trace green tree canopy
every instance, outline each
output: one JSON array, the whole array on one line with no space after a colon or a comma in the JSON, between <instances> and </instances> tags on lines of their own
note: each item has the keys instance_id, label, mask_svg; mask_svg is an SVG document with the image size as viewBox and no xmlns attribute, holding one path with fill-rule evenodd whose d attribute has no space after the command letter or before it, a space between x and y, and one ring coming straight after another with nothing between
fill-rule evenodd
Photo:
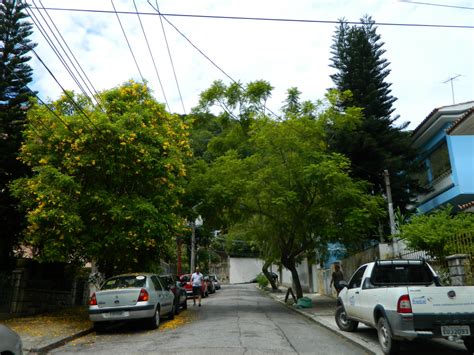
<instances>
[{"instance_id":1,"label":"green tree canopy","mask_svg":"<svg viewBox=\"0 0 474 355\"><path fill-rule=\"evenodd\" d=\"M362 25L349 25L346 20L342 19L333 37L331 66L337 70L331 77L337 90L341 92L350 91L351 95L346 97L338 103L341 108L353 106L362 108L364 117L359 126L350 129L335 131L329 130L329 145L331 150L342 153L351 160L352 176L371 182L375 194L383 194L385 190L383 172L386 168L390 174L394 204L405 211L413 196L419 189L415 173L418 169L416 162L416 151L411 147L410 133L403 130L409 123L398 126L394 124L399 116L392 117L394 111L393 104L396 100L391 94L391 84L386 81L390 72L388 60L383 57L385 53L384 46L374 21L370 16L366 16L361 19Z\"/></svg>"},{"instance_id":2,"label":"green tree canopy","mask_svg":"<svg viewBox=\"0 0 474 355\"><path fill-rule=\"evenodd\" d=\"M183 190L182 181L186 173L184 157L191 154L188 139L188 127L179 116L167 114L163 105L156 102L146 86L132 81L102 93L104 112L92 107L81 96L75 96L77 104L73 104L68 95L52 103L49 110L45 105L35 104L28 114L28 125L25 133L26 141L21 150L20 159L33 169L33 177L16 180L12 188L26 210L28 223L25 240L32 248L38 258L47 261L79 261L96 260L101 270L108 274L125 270L143 270L152 262L157 262L169 249L169 242L181 222L176 213Z\"/></svg>"},{"instance_id":3,"label":"green tree canopy","mask_svg":"<svg viewBox=\"0 0 474 355\"><path fill-rule=\"evenodd\" d=\"M470 213L462 213L452 214L452 206L446 206L430 213L417 215L412 216L407 223L401 224L399 237L405 241L409 247L415 250L423 250L437 257L443 257L453 253L451 241L453 237L463 234L472 234L474 231L474 214Z\"/></svg>"},{"instance_id":4,"label":"green tree canopy","mask_svg":"<svg viewBox=\"0 0 474 355\"><path fill-rule=\"evenodd\" d=\"M32 81L32 70L28 64L29 58L28 53L35 45L28 39L32 32L32 26L28 21L24 10L27 5L23 2L14 0L0 0L0 7L0 226L0 271L13 267L13 250L20 237L24 215L18 211L18 201L14 199L8 186L11 181L28 173L28 169L16 159L22 140L22 132L25 119L25 113L29 99L32 94L26 86Z\"/></svg>"},{"instance_id":5,"label":"green tree canopy","mask_svg":"<svg viewBox=\"0 0 474 355\"><path fill-rule=\"evenodd\" d=\"M301 117L295 117L277 121L264 117L254 120L249 128L247 141L251 154L244 156L236 149L230 149L213 161L202 177L206 198L203 209L211 205L225 215L231 235L247 235L259 248L263 257L277 260L292 272L298 298L303 295L295 265L303 256L320 248L326 248L328 242L338 241L352 243L375 227L374 216L380 216L380 200L366 193L367 185L363 182L354 181L349 175L350 162L340 154L328 152L324 127L330 123L338 126L339 119L349 122L359 120L360 110L347 111L355 117L348 119L348 114L332 108L323 108L315 106L314 114Z\"/></svg>"}]
</instances>

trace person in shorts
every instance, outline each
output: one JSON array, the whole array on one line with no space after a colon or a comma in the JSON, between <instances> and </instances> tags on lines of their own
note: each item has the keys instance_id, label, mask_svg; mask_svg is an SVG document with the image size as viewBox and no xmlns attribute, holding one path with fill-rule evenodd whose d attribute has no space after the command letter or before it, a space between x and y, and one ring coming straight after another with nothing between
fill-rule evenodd
<instances>
[{"instance_id":1,"label":"person in shorts","mask_svg":"<svg viewBox=\"0 0 474 355\"><path fill-rule=\"evenodd\" d=\"M193 292L193 301L194 307L196 304L196 294L198 297L198 304L200 308L201 306L201 299L202 295L201 292L202 288L203 276L200 272L198 267L196 267L194 272L191 277L192 288Z\"/></svg>"},{"instance_id":2,"label":"person in shorts","mask_svg":"<svg viewBox=\"0 0 474 355\"><path fill-rule=\"evenodd\" d=\"M335 265L335 270L332 274L332 278L330 284L330 288L333 284L338 296L342 288L339 283L340 281L344 280L344 276L341 270L340 269L340 265L336 264Z\"/></svg>"}]
</instances>

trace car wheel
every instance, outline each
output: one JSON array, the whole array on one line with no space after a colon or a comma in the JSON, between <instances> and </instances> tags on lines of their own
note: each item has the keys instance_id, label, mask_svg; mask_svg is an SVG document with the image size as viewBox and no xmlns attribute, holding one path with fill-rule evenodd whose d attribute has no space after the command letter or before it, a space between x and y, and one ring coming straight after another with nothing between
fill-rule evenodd
<instances>
[{"instance_id":1,"label":"car wheel","mask_svg":"<svg viewBox=\"0 0 474 355\"><path fill-rule=\"evenodd\" d=\"M384 354L389 355L398 354L400 347L400 342L393 339L390 327L388 322L385 317L380 317L377 323L377 329L378 339L381 347Z\"/></svg>"},{"instance_id":2,"label":"car wheel","mask_svg":"<svg viewBox=\"0 0 474 355\"><path fill-rule=\"evenodd\" d=\"M180 309L179 298L174 307L174 309L175 315L179 315L180 311Z\"/></svg>"},{"instance_id":3,"label":"car wheel","mask_svg":"<svg viewBox=\"0 0 474 355\"><path fill-rule=\"evenodd\" d=\"M168 314L167 313L167 318L170 320L174 319L175 311L175 305L173 304L172 308Z\"/></svg>"},{"instance_id":4,"label":"car wheel","mask_svg":"<svg viewBox=\"0 0 474 355\"><path fill-rule=\"evenodd\" d=\"M335 319L336 323L341 330L349 332L353 332L357 329L358 325L358 323L359 322L348 319L347 316L346 312L343 306L341 305L336 308Z\"/></svg>"},{"instance_id":5,"label":"car wheel","mask_svg":"<svg viewBox=\"0 0 474 355\"><path fill-rule=\"evenodd\" d=\"M467 349L469 354L474 354L474 338L470 337L472 338L465 338L464 340L464 344Z\"/></svg>"},{"instance_id":6,"label":"car wheel","mask_svg":"<svg viewBox=\"0 0 474 355\"><path fill-rule=\"evenodd\" d=\"M160 323L160 309L158 305L153 316L149 321L149 328L152 329L156 329L159 327Z\"/></svg>"}]
</instances>

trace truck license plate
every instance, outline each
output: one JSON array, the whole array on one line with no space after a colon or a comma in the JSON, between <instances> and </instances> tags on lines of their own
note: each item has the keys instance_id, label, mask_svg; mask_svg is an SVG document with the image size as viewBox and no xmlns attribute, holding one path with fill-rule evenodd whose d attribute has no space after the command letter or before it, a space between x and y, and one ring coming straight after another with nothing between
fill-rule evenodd
<instances>
[{"instance_id":1,"label":"truck license plate","mask_svg":"<svg viewBox=\"0 0 474 355\"><path fill-rule=\"evenodd\" d=\"M460 325L458 326L441 326L441 332L442 336L470 336L471 332L470 331L470 327L467 325Z\"/></svg>"}]
</instances>

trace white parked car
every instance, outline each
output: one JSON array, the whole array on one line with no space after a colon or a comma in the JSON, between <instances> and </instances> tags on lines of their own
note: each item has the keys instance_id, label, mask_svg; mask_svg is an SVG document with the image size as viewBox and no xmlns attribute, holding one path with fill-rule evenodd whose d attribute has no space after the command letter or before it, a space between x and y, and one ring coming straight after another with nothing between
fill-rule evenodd
<instances>
[{"instance_id":1,"label":"white parked car","mask_svg":"<svg viewBox=\"0 0 474 355\"><path fill-rule=\"evenodd\" d=\"M174 296L168 285L164 285L161 281L158 275L145 273L139 273L135 274L127 274L115 276L106 280L101 287L101 289L92 295L89 302L89 316L94 325L97 330L101 330L108 322L117 321L143 319L150 328L154 329L158 328L161 316L167 315L169 319L173 319L175 314L174 303Z\"/></svg>"},{"instance_id":2,"label":"white parked car","mask_svg":"<svg viewBox=\"0 0 474 355\"><path fill-rule=\"evenodd\" d=\"M23 354L22 347L22 342L20 336L15 332L5 325L0 325L0 354L8 354L19 355Z\"/></svg>"},{"instance_id":3,"label":"white parked car","mask_svg":"<svg viewBox=\"0 0 474 355\"><path fill-rule=\"evenodd\" d=\"M441 286L436 272L424 260L381 260L363 265L356 270L349 282L342 281L339 285L344 286L343 290L339 293L335 318L339 328L345 331L355 331L359 321L377 330L379 342L384 353L391 354L398 352L400 341L411 340L419 337L428 338L444 337L453 340L462 339L470 354L474 353L474 286Z\"/></svg>"}]
</instances>

